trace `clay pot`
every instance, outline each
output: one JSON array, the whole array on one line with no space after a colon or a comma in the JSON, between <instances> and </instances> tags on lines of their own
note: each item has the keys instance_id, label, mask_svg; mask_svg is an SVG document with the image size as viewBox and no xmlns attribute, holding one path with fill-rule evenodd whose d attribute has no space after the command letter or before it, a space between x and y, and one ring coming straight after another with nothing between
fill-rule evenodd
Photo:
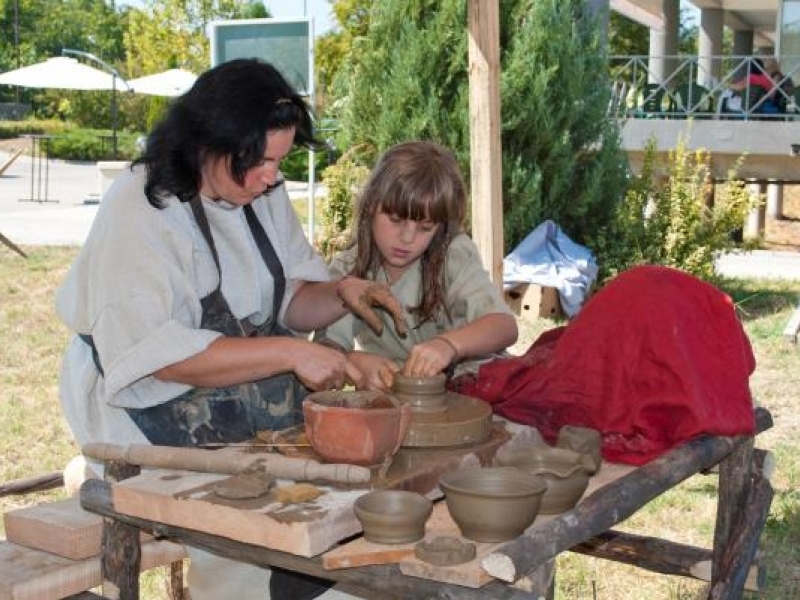
<instances>
[{"instance_id":1,"label":"clay pot","mask_svg":"<svg viewBox=\"0 0 800 600\"><path fill-rule=\"evenodd\" d=\"M425 533L425 525L432 512L433 504L427 497L415 492L396 490L377 490L359 497L354 504L354 511L362 526L365 539L372 542L386 544L399 544L415 542L423 538Z\"/></svg>"},{"instance_id":2,"label":"clay pot","mask_svg":"<svg viewBox=\"0 0 800 600\"><path fill-rule=\"evenodd\" d=\"M414 377L397 374L394 377L392 392L397 398L409 404L413 412L440 412L446 410L446 376L441 373L431 377Z\"/></svg>"},{"instance_id":3,"label":"clay pot","mask_svg":"<svg viewBox=\"0 0 800 600\"><path fill-rule=\"evenodd\" d=\"M594 429L585 427L569 425L560 428L556 443L556 447L565 448L579 453L591 455L596 470L600 469L602 458L601 454L602 438L600 432Z\"/></svg>"},{"instance_id":4,"label":"clay pot","mask_svg":"<svg viewBox=\"0 0 800 600\"><path fill-rule=\"evenodd\" d=\"M512 467L479 467L459 470L443 476L439 483L444 494L449 513L465 538L482 542L496 542L509 540L518 537L533 522L539 511L540 502L546 489L546 482L537 475Z\"/></svg>"},{"instance_id":5,"label":"clay pot","mask_svg":"<svg viewBox=\"0 0 800 600\"><path fill-rule=\"evenodd\" d=\"M315 453L325 461L370 466L380 465L396 453L405 435L410 421L411 411L407 405L390 395L375 391L356 391L352 392L333 390L310 394L303 402L306 434Z\"/></svg>"},{"instance_id":6,"label":"clay pot","mask_svg":"<svg viewBox=\"0 0 800 600\"><path fill-rule=\"evenodd\" d=\"M541 500L540 514L557 514L573 508L577 503L587 488L590 476L596 472L593 460L589 455L577 453L567 449L544 446L535 446L526 450L513 453L497 460L498 465L515 467L526 472L542 477L547 482L547 489Z\"/></svg>"}]
</instances>

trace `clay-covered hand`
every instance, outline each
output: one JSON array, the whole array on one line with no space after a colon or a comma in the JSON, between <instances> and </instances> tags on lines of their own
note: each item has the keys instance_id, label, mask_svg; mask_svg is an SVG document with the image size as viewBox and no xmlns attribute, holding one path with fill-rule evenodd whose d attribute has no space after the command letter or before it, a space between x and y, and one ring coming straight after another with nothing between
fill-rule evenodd
<instances>
[{"instance_id":1,"label":"clay-covered hand","mask_svg":"<svg viewBox=\"0 0 800 600\"><path fill-rule=\"evenodd\" d=\"M393 294L387 285L368 280L347 276L339 281L336 288L337 293L349 310L364 320L373 331L378 335L382 334L383 324L374 307L379 307L386 310L391 314L396 331L401 337L405 337L407 330L405 318L405 312L402 305Z\"/></svg>"},{"instance_id":2,"label":"clay-covered hand","mask_svg":"<svg viewBox=\"0 0 800 600\"><path fill-rule=\"evenodd\" d=\"M415 345L410 351L403 368L403 374L407 376L420 377L430 377L440 373L459 358L459 352L455 344L444 336L437 336L425 342Z\"/></svg>"},{"instance_id":3,"label":"clay-covered hand","mask_svg":"<svg viewBox=\"0 0 800 600\"><path fill-rule=\"evenodd\" d=\"M365 352L357 351L348 353L348 358L363 375L363 386L356 388L361 389L377 390L387 392L391 391L394 380L394 374L401 369L395 362L377 355Z\"/></svg>"},{"instance_id":4,"label":"clay-covered hand","mask_svg":"<svg viewBox=\"0 0 800 600\"><path fill-rule=\"evenodd\" d=\"M355 364L350 362L344 352L314 343L309 343L307 351L304 351L303 359L294 368L294 373L303 385L313 391L340 389L349 384L359 387L364 385L364 376Z\"/></svg>"}]
</instances>

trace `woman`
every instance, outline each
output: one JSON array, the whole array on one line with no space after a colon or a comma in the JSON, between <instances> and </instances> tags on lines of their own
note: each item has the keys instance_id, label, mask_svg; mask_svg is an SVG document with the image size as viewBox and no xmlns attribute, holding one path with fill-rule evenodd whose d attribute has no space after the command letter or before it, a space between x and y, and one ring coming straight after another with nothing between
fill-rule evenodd
<instances>
[{"instance_id":1,"label":"woman","mask_svg":"<svg viewBox=\"0 0 800 600\"><path fill-rule=\"evenodd\" d=\"M305 104L273 66L256 60L233 60L205 72L188 92L177 99L149 136L144 154L108 189L86 242L57 295L57 313L76 335L66 350L60 381L60 397L68 422L78 442L150 443L182 446L246 440L261 430L282 429L301 422L301 401L308 391L333 388L361 381L361 374L342 353L293 334L325 326L344 315L348 306L363 313L373 303L383 303L401 320L402 311L387 289L354 277L330 281L326 265L307 241L281 181L279 165L294 144L314 146L310 113ZM215 594L192 589L195 600ZM225 596L241 598L245 592L228 589ZM282 597L300 597L286 589Z\"/></svg>"}]
</instances>

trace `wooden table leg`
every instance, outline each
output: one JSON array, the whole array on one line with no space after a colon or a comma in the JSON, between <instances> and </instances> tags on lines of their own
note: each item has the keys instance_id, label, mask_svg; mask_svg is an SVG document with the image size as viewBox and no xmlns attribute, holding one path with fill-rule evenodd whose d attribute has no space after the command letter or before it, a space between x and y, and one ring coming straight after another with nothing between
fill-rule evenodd
<instances>
[{"instance_id":1,"label":"wooden table leg","mask_svg":"<svg viewBox=\"0 0 800 600\"><path fill-rule=\"evenodd\" d=\"M711 585L708 600L740 600L743 594L744 584L758 548L760 537L770 508L773 492L771 485L760 467L754 468L753 438L735 448L720 464L718 509L714 540Z\"/></svg>"},{"instance_id":2,"label":"wooden table leg","mask_svg":"<svg viewBox=\"0 0 800 600\"><path fill-rule=\"evenodd\" d=\"M101 549L101 569L103 581L103 594L110 600L139 600L139 578L141 562L140 529L113 519L104 518ZM123 462L111 461L105 463L105 480L117 482L139 474L141 467Z\"/></svg>"}]
</instances>

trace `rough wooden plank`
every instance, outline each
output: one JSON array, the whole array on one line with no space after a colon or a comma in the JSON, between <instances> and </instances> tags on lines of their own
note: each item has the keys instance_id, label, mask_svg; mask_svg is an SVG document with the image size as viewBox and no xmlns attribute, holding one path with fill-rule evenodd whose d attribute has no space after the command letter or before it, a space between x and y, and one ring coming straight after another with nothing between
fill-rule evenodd
<instances>
[{"instance_id":1,"label":"rough wooden plank","mask_svg":"<svg viewBox=\"0 0 800 600\"><path fill-rule=\"evenodd\" d=\"M702 436L683 445L597 490L575 507L542 526L529 528L523 535L505 545L484 559L482 565L488 573L504 581L515 581L533 565L537 565L580 543L609 529L634 513L646 503L690 476L717 463L742 444L752 440L752 436L726 437ZM762 407L756 410L757 432L772 426L771 415Z\"/></svg>"},{"instance_id":2,"label":"rough wooden plank","mask_svg":"<svg viewBox=\"0 0 800 600\"><path fill-rule=\"evenodd\" d=\"M339 541L361 532L361 527L353 512L353 503L366 489L343 491L331 495L332 488L319 485L319 489L325 493L312 501L294 505L287 505L277 501L273 492L256 499L233 500L221 498L214 491L215 485L230 476L182 471L153 470L115 485L114 504L120 512L189 529L201 528L207 532L256 545L304 556L313 556L330 548Z\"/></svg>"},{"instance_id":3,"label":"rough wooden plank","mask_svg":"<svg viewBox=\"0 0 800 600\"><path fill-rule=\"evenodd\" d=\"M9 511L3 514L7 540L15 544L52 553L66 558L79 559L94 556L99 553L102 528L102 518L83 510L80 506L78 497L64 500L41 504Z\"/></svg>"},{"instance_id":4,"label":"rough wooden plank","mask_svg":"<svg viewBox=\"0 0 800 600\"><path fill-rule=\"evenodd\" d=\"M0 484L0 497L16 494L22 494L53 489L64 486L63 475L61 471L56 471L46 474L17 480Z\"/></svg>"},{"instance_id":5,"label":"rough wooden plank","mask_svg":"<svg viewBox=\"0 0 800 600\"><path fill-rule=\"evenodd\" d=\"M707 582L711 581L711 568L712 550L670 541L663 539L610 530L569 549L573 552L635 566L657 573L695 578ZM744 588L750 591L761 591L765 582L765 570L758 564L754 564L750 568Z\"/></svg>"},{"instance_id":6,"label":"rough wooden plank","mask_svg":"<svg viewBox=\"0 0 800 600\"><path fill-rule=\"evenodd\" d=\"M0 600L52 600L69 596L100 586L102 582L100 556L77 560L73 560L38 550L27 548L5 541L0 541ZM186 552L181 545L166 541L150 541L142 545L142 558L141 569L145 570L179 561L186 557Z\"/></svg>"}]
</instances>

